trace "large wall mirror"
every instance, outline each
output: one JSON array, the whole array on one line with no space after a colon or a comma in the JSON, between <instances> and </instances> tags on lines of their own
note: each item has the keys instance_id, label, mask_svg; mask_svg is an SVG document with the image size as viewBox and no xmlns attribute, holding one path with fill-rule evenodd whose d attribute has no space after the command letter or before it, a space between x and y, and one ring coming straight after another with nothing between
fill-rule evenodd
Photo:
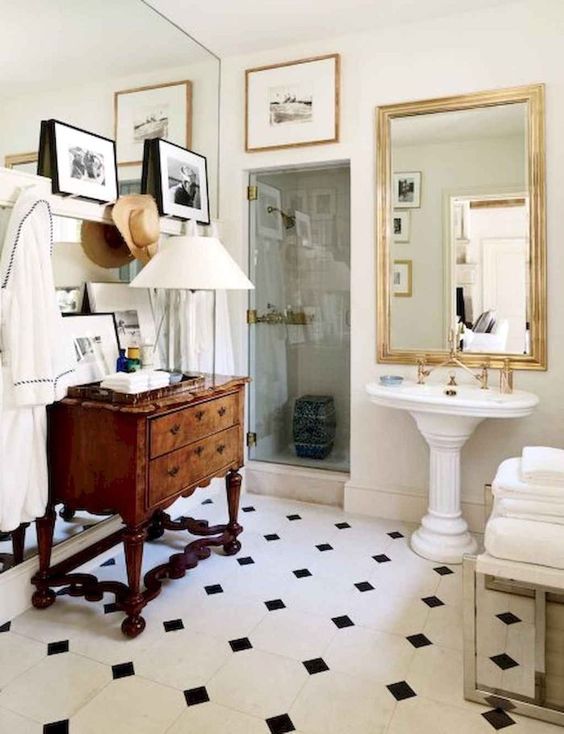
<instances>
[{"instance_id":1,"label":"large wall mirror","mask_svg":"<svg viewBox=\"0 0 564 734\"><path fill-rule=\"evenodd\" d=\"M117 139L118 174L120 194L137 193L140 188L142 144L145 137L166 137L207 157L211 217L217 219L220 59L140 0L94 3L90 0L21 0L17 3L2 2L3 41L0 50L0 166L27 173L35 174L41 120L54 118L103 136ZM130 275L129 266L121 269L103 269L87 259L80 245L80 220L55 217L53 260L55 284L62 291L84 293L85 282L126 282ZM27 559L36 553L35 527L28 527L24 536L0 535L0 574L22 558ZM94 516L78 511L73 514L60 507L55 532L56 543L68 540L106 520L107 516ZM9 207L0 208L0 247L10 212ZM14 177L13 171L0 169L0 176Z\"/></svg>"},{"instance_id":2,"label":"large wall mirror","mask_svg":"<svg viewBox=\"0 0 564 734\"><path fill-rule=\"evenodd\" d=\"M378 356L380 362L411 363L422 357L432 363L443 362L454 343L462 360L471 366L486 362L495 367L508 358L514 369L546 369L545 204L544 179L544 89L541 84L526 87L379 107L378 118Z\"/></svg>"}]
</instances>

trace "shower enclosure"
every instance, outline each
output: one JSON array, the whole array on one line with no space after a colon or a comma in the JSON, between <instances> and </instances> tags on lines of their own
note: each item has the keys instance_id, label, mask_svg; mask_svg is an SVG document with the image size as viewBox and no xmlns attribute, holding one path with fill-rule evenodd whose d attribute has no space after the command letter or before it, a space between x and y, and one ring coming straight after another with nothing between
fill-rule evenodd
<instances>
[{"instance_id":1,"label":"shower enclosure","mask_svg":"<svg viewBox=\"0 0 564 734\"><path fill-rule=\"evenodd\" d=\"M250 327L250 370L253 380L249 394L249 454L251 459L347 472L349 468L350 396L350 173L348 165L339 164L320 168L283 169L253 174L250 179L250 274L256 288L251 291L248 316Z\"/></svg>"}]
</instances>

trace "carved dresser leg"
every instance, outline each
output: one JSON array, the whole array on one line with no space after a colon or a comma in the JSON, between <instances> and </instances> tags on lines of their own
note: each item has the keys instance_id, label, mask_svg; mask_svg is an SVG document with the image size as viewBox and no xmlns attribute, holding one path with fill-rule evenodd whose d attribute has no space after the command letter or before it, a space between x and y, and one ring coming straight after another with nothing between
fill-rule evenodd
<instances>
[{"instance_id":1,"label":"carved dresser leg","mask_svg":"<svg viewBox=\"0 0 564 734\"><path fill-rule=\"evenodd\" d=\"M146 536L146 531L145 527L137 528L126 527L123 538L129 590L129 594L122 603L124 610L127 615L122 624L122 632L128 637L133 638L139 635L144 629L146 624L144 618L139 614L147 602L141 592L141 576L143 552L143 547Z\"/></svg>"},{"instance_id":2,"label":"carved dresser leg","mask_svg":"<svg viewBox=\"0 0 564 734\"><path fill-rule=\"evenodd\" d=\"M14 566L22 563L24 559L25 543L26 530L29 526L29 523L24 523L12 532L12 544L14 560Z\"/></svg>"},{"instance_id":3,"label":"carved dresser leg","mask_svg":"<svg viewBox=\"0 0 564 734\"><path fill-rule=\"evenodd\" d=\"M228 555L235 555L241 548L241 543L237 540L237 536L242 532L243 528L237 523L242 479L241 473L231 470L226 477L226 487L229 517L229 522L225 530L233 537L230 541L223 546L224 552Z\"/></svg>"},{"instance_id":4,"label":"carved dresser leg","mask_svg":"<svg viewBox=\"0 0 564 734\"><path fill-rule=\"evenodd\" d=\"M32 596L32 602L33 606L39 609L44 609L52 605L56 598L55 592L49 588L49 570L51 558L55 520L55 509L49 505L44 516L36 520L36 528L38 544L39 564L39 570L32 579L36 589Z\"/></svg>"}]
</instances>

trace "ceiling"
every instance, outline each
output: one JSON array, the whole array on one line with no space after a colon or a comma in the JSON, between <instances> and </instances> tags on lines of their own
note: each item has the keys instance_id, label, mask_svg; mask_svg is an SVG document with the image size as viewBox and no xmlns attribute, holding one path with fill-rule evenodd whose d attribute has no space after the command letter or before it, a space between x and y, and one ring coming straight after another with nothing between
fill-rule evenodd
<instances>
[{"instance_id":1,"label":"ceiling","mask_svg":"<svg viewBox=\"0 0 564 734\"><path fill-rule=\"evenodd\" d=\"M512 3L516 0L203 0L145 0L179 25L215 53L221 56L257 51L350 33L425 20Z\"/></svg>"}]
</instances>

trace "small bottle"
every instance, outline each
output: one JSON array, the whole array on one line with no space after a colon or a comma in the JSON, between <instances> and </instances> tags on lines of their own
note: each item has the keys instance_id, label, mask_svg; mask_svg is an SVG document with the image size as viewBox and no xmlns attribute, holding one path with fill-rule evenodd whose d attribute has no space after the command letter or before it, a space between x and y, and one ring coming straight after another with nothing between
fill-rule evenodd
<instances>
[{"instance_id":1,"label":"small bottle","mask_svg":"<svg viewBox=\"0 0 564 734\"><path fill-rule=\"evenodd\" d=\"M140 350L136 345L135 347L128 347L127 352L127 372L134 372L141 369Z\"/></svg>"},{"instance_id":2,"label":"small bottle","mask_svg":"<svg viewBox=\"0 0 564 734\"><path fill-rule=\"evenodd\" d=\"M119 356L116 363L116 372L128 372L128 361L125 355L125 349L119 348Z\"/></svg>"}]
</instances>

